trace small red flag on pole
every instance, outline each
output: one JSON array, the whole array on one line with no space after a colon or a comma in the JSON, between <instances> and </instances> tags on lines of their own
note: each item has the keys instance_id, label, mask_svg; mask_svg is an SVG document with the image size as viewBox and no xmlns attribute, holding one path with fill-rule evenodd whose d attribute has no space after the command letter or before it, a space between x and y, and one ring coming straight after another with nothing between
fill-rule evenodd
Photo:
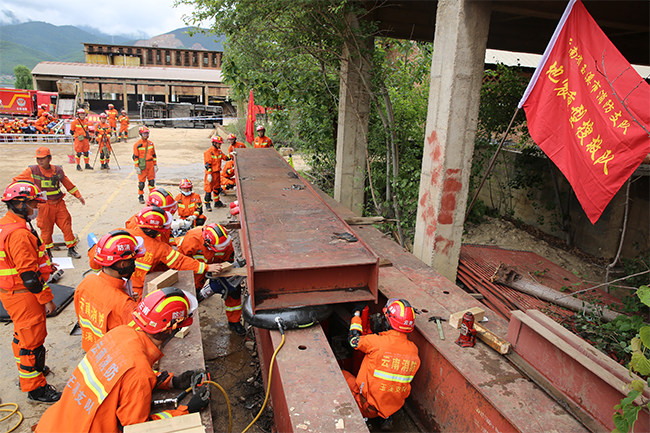
<instances>
[{"instance_id":1,"label":"small red flag on pole","mask_svg":"<svg viewBox=\"0 0 650 433\"><path fill-rule=\"evenodd\" d=\"M525 110L531 137L563 173L571 185L589 220L595 224L612 198L650 152L650 86L644 81L602 31L579 0L571 0L568 5L519 104Z\"/></svg>"},{"instance_id":2,"label":"small red flag on pole","mask_svg":"<svg viewBox=\"0 0 650 433\"><path fill-rule=\"evenodd\" d=\"M248 105L247 112L247 119L245 132L246 140L251 144L253 143L255 136L255 122L256 118L255 113L255 108L253 96L253 91L251 88L250 92Z\"/></svg>"}]
</instances>

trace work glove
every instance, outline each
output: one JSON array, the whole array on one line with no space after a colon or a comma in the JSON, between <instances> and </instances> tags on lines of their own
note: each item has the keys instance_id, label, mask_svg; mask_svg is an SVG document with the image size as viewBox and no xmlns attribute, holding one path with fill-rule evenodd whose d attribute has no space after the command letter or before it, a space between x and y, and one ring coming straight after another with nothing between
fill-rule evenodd
<instances>
[{"instance_id":1,"label":"work glove","mask_svg":"<svg viewBox=\"0 0 650 433\"><path fill-rule=\"evenodd\" d=\"M142 171L137 165L135 168L136 174L140 175L142 172Z\"/></svg>"},{"instance_id":2,"label":"work glove","mask_svg":"<svg viewBox=\"0 0 650 433\"><path fill-rule=\"evenodd\" d=\"M158 165L154 165L154 169L155 173L157 173L159 169Z\"/></svg>"},{"instance_id":3,"label":"work glove","mask_svg":"<svg viewBox=\"0 0 650 433\"><path fill-rule=\"evenodd\" d=\"M173 376L171 384L173 389L178 389L185 390L190 388L193 376L196 374L200 374L204 372L201 370L188 370L177 376Z\"/></svg>"},{"instance_id":4,"label":"work glove","mask_svg":"<svg viewBox=\"0 0 650 433\"><path fill-rule=\"evenodd\" d=\"M360 315L367 305L367 303L363 302L359 302L354 304L351 310L351 311L353 315L358 311Z\"/></svg>"},{"instance_id":5,"label":"work glove","mask_svg":"<svg viewBox=\"0 0 650 433\"><path fill-rule=\"evenodd\" d=\"M199 412L207 407L209 403L209 399L210 395L209 388L208 384L196 387L196 392L189 401L187 405L188 411L190 413L194 413Z\"/></svg>"},{"instance_id":6,"label":"work glove","mask_svg":"<svg viewBox=\"0 0 650 433\"><path fill-rule=\"evenodd\" d=\"M210 183L211 183L213 178L212 179L212 174L208 174L207 177L207 182Z\"/></svg>"}]
</instances>

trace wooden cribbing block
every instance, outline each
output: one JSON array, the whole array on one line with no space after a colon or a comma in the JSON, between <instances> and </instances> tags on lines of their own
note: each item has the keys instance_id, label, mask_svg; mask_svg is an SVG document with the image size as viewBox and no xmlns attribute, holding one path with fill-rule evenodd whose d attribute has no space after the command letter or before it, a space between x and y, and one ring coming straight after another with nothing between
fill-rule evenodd
<instances>
[{"instance_id":1,"label":"wooden cribbing block","mask_svg":"<svg viewBox=\"0 0 650 433\"><path fill-rule=\"evenodd\" d=\"M477 332L477 336L486 344L501 354L505 354L509 352L510 348L510 343L492 332L478 322L483 319L485 312L482 308L474 307L469 309L457 312L450 315L449 324L453 327L457 329L461 326L463 315L467 312L471 312L474 316L474 328Z\"/></svg>"},{"instance_id":2,"label":"wooden cribbing block","mask_svg":"<svg viewBox=\"0 0 650 433\"><path fill-rule=\"evenodd\" d=\"M201 416L197 413L193 413L165 419L163 419L125 426L124 429L124 433L173 433L177 432L188 433L205 433L205 429L201 422Z\"/></svg>"},{"instance_id":3,"label":"wooden cribbing block","mask_svg":"<svg viewBox=\"0 0 650 433\"><path fill-rule=\"evenodd\" d=\"M176 270L170 269L153 279L148 283L148 287L147 294L153 291L164 287L168 287L172 286L178 282L178 271Z\"/></svg>"},{"instance_id":4,"label":"wooden cribbing block","mask_svg":"<svg viewBox=\"0 0 650 433\"><path fill-rule=\"evenodd\" d=\"M462 322L463 315L467 312L471 312L474 315L475 323L480 321L485 317L485 312L482 308L478 307L473 307L468 309L451 314L449 318L449 325L457 330L459 328Z\"/></svg>"}]
</instances>

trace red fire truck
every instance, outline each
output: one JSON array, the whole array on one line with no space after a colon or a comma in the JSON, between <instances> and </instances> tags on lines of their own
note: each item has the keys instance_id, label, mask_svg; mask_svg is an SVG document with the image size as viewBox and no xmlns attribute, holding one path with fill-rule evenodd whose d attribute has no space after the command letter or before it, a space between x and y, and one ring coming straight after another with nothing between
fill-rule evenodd
<instances>
[{"instance_id":1,"label":"red fire truck","mask_svg":"<svg viewBox=\"0 0 650 433\"><path fill-rule=\"evenodd\" d=\"M32 90L0 88L0 115L21 116L35 116L40 105L46 104L49 111L53 111L55 107L58 95L56 92L48 92Z\"/></svg>"}]
</instances>

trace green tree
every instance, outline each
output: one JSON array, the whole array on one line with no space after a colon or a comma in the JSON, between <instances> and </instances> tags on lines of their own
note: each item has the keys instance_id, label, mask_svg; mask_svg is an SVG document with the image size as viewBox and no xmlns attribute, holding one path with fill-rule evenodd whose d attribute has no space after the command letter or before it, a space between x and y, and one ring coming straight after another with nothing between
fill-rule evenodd
<instances>
[{"instance_id":1,"label":"green tree","mask_svg":"<svg viewBox=\"0 0 650 433\"><path fill-rule=\"evenodd\" d=\"M15 88L20 89L33 89L33 83L31 71L26 66L22 65L17 65L14 69L14 75L16 79L15 82Z\"/></svg>"}]
</instances>

